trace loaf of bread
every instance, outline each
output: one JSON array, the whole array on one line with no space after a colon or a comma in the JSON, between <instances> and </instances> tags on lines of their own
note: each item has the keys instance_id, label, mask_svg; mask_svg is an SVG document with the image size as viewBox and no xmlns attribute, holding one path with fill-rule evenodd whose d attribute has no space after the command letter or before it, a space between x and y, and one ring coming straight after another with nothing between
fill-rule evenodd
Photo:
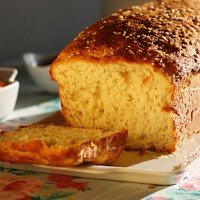
<instances>
[{"instance_id":1,"label":"loaf of bread","mask_svg":"<svg viewBox=\"0 0 200 200\"><path fill-rule=\"evenodd\" d=\"M200 132L200 109L199 105L200 99L200 0L160 0L158 1L123 9L99 21L87 28L82 32L68 45L60 53L57 59L53 62L50 72L53 80L57 81L59 88L59 94L62 105L62 112L68 126L76 127L97 128L103 128L113 130L124 128L129 130L128 139L125 149L151 150L173 152L181 146L196 134Z\"/></svg>"},{"instance_id":2,"label":"loaf of bread","mask_svg":"<svg viewBox=\"0 0 200 200\"><path fill-rule=\"evenodd\" d=\"M0 135L0 160L11 163L26 163L46 165L59 166L71 166L78 165L84 163L99 164L108 165L115 161L120 155L124 148L126 142L127 136L127 130L118 131L112 132L114 131L93 130L89 129L73 128L68 127L45 124L37 124L29 126L20 127L15 130L11 131L3 132Z\"/></svg>"}]
</instances>

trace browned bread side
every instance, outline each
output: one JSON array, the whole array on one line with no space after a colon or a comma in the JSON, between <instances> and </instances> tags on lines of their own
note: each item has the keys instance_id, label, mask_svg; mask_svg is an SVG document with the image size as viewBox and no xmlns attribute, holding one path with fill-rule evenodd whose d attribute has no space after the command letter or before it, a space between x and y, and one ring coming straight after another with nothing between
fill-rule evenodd
<instances>
[{"instance_id":1,"label":"browned bread side","mask_svg":"<svg viewBox=\"0 0 200 200\"><path fill-rule=\"evenodd\" d=\"M13 131L2 132L0 136L0 160L11 163L27 163L44 165L59 166L71 166L78 165L84 163L99 164L104 165L108 165L115 161L120 155L124 148L126 142L127 136L127 132L128 131L124 130L117 132L76 128L72 128L60 126L50 125L33 125L25 127L20 127Z\"/></svg>"}]
</instances>

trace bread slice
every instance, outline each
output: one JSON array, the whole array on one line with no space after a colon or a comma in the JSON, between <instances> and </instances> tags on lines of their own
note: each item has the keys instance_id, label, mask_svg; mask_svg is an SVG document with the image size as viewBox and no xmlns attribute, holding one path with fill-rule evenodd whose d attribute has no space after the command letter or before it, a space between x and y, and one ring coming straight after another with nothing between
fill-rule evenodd
<instances>
[{"instance_id":1,"label":"bread slice","mask_svg":"<svg viewBox=\"0 0 200 200\"><path fill-rule=\"evenodd\" d=\"M127 136L127 130L118 131L118 132L77 128L73 128L61 126L45 124L34 124L34 125L23 127L19 127L15 130L12 131L2 132L0 136L0 160L11 163L26 163L46 165L59 166L71 166L78 165L82 163L88 163L95 164L108 165L115 161L120 155L124 148L126 142Z\"/></svg>"},{"instance_id":2,"label":"bread slice","mask_svg":"<svg viewBox=\"0 0 200 200\"><path fill-rule=\"evenodd\" d=\"M62 113L68 125L76 127L95 128L100 128L113 130L128 129L128 139L126 145L126 149L137 150L151 150L172 152L176 150L196 134L200 133L200 111L199 107L200 93L200 13L198 4L196 0L161 0L123 9L97 22L83 31L68 45L60 52L57 59L53 62L50 72L53 80L57 81L59 88L59 94L62 105Z\"/></svg>"}]
</instances>

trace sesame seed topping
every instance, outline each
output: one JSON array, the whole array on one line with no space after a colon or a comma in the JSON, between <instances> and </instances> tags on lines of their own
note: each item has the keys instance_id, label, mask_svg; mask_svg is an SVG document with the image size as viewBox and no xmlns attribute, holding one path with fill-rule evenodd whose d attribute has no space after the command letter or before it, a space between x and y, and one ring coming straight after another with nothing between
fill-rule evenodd
<instances>
[{"instance_id":1,"label":"sesame seed topping","mask_svg":"<svg viewBox=\"0 0 200 200\"><path fill-rule=\"evenodd\" d=\"M93 58L97 58L101 57L101 60L105 59L107 62L109 57L110 61L119 60L122 58L128 61L139 62L148 62L168 74L173 79L176 77L181 78L192 71L194 72L200 70L200 7L195 0L159 0L155 2L151 2L138 6L134 6L122 9L108 17L104 18L90 27L86 28L85 31L81 32L74 41L76 51L79 49L85 49L89 54L84 53L84 57ZM78 51L79 53L68 54L69 57L83 54L83 51Z\"/></svg>"}]
</instances>

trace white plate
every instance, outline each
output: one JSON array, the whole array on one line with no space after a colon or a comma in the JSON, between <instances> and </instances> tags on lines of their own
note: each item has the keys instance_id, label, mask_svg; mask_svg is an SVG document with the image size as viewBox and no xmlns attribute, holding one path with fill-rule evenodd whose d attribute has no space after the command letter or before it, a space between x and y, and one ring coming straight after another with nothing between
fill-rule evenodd
<instances>
[{"instance_id":1,"label":"white plate","mask_svg":"<svg viewBox=\"0 0 200 200\"><path fill-rule=\"evenodd\" d=\"M200 160L200 134L198 134L186 144L179 150L170 155L161 155L148 151L143 153L136 151L125 151L115 163L111 166L86 165L82 165L74 167L56 167L39 165L23 164L11 164L0 162L0 166L17 169L31 171L68 175L85 177L92 178L102 179L123 181L144 183L151 184L166 185L170 185L175 184L177 179L179 175L183 173L195 163ZM43 123L64 124L63 118L59 115L55 114L40 122Z\"/></svg>"}]
</instances>

